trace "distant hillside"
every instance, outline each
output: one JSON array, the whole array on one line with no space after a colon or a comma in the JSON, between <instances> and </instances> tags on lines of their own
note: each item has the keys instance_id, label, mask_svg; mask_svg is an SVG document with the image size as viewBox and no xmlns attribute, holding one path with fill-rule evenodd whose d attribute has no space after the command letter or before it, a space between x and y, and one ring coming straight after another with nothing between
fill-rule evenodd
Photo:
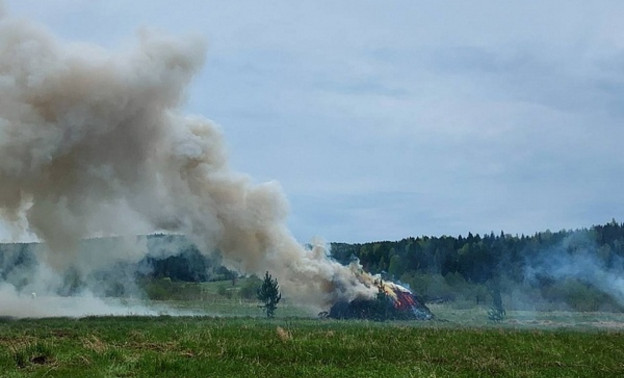
<instances>
[{"instance_id":1,"label":"distant hillside","mask_svg":"<svg viewBox=\"0 0 624 378\"><path fill-rule=\"evenodd\" d=\"M83 288L87 288L96 295L105 296L121 296L136 295L139 291L136 286L137 280L143 278L168 278L174 281L201 282L215 280L231 279L234 274L220 265L218 254L210 256L203 255L185 236L175 235L151 235L132 238L96 238L82 241L74 258L65 272L61 272L63 281L58 286L57 293L61 295L72 295ZM41 268L40 260L44 257L43 245L38 243L0 243L0 282L7 282L20 291L35 285L34 275L47 275L46 270ZM50 258L54 260L54 254L50 254ZM29 290L37 291L36 286Z\"/></svg>"}]
</instances>

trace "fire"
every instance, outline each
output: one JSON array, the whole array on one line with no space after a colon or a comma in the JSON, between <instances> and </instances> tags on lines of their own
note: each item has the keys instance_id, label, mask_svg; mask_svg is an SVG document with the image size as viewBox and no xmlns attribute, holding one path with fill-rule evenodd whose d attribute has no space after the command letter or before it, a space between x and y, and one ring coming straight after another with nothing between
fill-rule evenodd
<instances>
[{"instance_id":1,"label":"fire","mask_svg":"<svg viewBox=\"0 0 624 378\"><path fill-rule=\"evenodd\" d=\"M412 294L401 291L400 290L397 294L396 300L394 302L394 307L401 310L410 309L415 306L416 306L416 302Z\"/></svg>"},{"instance_id":2,"label":"fire","mask_svg":"<svg viewBox=\"0 0 624 378\"><path fill-rule=\"evenodd\" d=\"M394 309L401 311L419 311L424 306L409 289L393 282L383 281L379 279L375 282L377 282L378 287L392 302Z\"/></svg>"},{"instance_id":3,"label":"fire","mask_svg":"<svg viewBox=\"0 0 624 378\"><path fill-rule=\"evenodd\" d=\"M352 264L351 268L356 278L364 285L372 289L371 292L378 292L377 297L367 298L358 297L348 302L338 302L334 304L328 314L329 317L340 318L358 318L380 320L398 319L409 320L428 320L433 318L433 315L424 303L423 303L407 288L394 282L382 280L379 275L373 275L363 271L362 267L358 264Z\"/></svg>"}]
</instances>

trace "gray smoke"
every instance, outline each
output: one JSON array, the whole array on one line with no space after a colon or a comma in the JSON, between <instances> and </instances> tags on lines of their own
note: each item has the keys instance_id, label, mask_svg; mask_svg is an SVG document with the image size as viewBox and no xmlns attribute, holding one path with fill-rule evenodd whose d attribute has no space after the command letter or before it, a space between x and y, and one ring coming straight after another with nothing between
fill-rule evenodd
<instances>
[{"instance_id":1,"label":"gray smoke","mask_svg":"<svg viewBox=\"0 0 624 378\"><path fill-rule=\"evenodd\" d=\"M542 252L528 263L526 268L525 277L530 281L547 278L555 281L576 280L590 285L611 296L619 305L624 306L624 260L618 256L613 256L609 264L603 259L599 258L600 252L594 240L585 231L578 231L566 237L557 245L547 250Z\"/></svg>"},{"instance_id":2,"label":"gray smoke","mask_svg":"<svg viewBox=\"0 0 624 378\"><path fill-rule=\"evenodd\" d=\"M180 110L187 86L204 62L205 46L201 39L190 37L178 39L143 31L139 35L133 49L110 52L93 45L62 43L47 31L28 22L4 17L0 21L0 204L0 215L13 229L14 234L33 234L47 243L46 264L57 272L73 267L87 273L93 266L76 265L80 239L97 236L146 234L155 230L187 234L204 253L220 250L227 266L244 272L262 274L267 270L277 277L286 295L292 300L322 308L338 299L351 299L358 295L373 295L375 291L360 282L349 269L328 258L324 247L304 249L291 235L285 224L288 207L279 185L275 183L255 184L246 176L229 169L221 130L205 118L183 115ZM94 265L100 266L117 258L104 251ZM127 258L137 259L144 250L137 248Z\"/></svg>"}]
</instances>

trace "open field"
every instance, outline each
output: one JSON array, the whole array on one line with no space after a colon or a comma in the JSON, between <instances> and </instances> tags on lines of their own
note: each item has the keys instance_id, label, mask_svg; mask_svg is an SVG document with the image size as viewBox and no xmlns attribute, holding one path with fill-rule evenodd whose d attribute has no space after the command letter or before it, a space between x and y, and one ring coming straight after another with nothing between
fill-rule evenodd
<instances>
[{"instance_id":1,"label":"open field","mask_svg":"<svg viewBox=\"0 0 624 378\"><path fill-rule=\"evenodd\" d=\"M505 320L499 323L488 322L487 307L462 308L450 303L431 305L437 321L392 322L317 320L313 311L295 306L286 299L278 307L275 320L264 318L256 300L243 297L244 290L252 282L247 279L193 284L165 280L147 282L144 288L152 299L110 299L160 309L162 314L186 313L198 316L143 316L28 319L0 319L0 377L38 376L57 377L112 377L177 376L181 377L238 376L278 377L289 376L347 376L368 377L391 376L524 376L529 377L558 376L624 376L624 315L619 313L597 313L509 311Z\"/></svg>"},{"instance_id":2,"label":"open field","mask_svg":"<svg viewBox=\"0 0 624 378\"><path fill-rule=\"evenodd\" d=\"M508 311L505 320L499 323L489 322L487 311L490 305L468 306L464 303L447 302L447 303L428 305L439 321L436 326L460 328L465 327L491 327L543 329L572 328L576 330L593 329L601 329L624 330L624 313L611 312L539 311L524 311L514 310ZM243 298L240 293L250 282L250 278L241 278L233 285L228 281L223 281L200 283L184 283L161 280L158 284L163 292L162 296L169 299L158 300L136 301L142 305L147 304L152 307L161 309L163 315L175 314L177 310L184 314L219 317L261 317L263 313L256 300ZM290 302L288 298L283 298L275 315L279 318L315 318L317 310L299 307Z\"/></svg>"},{"instance_id":3,"label":"open field","mask_svg":"<svg viewBox=\"0 0 624 378\"><path fill-rule=\"evenodd\" d=\"M458 328L447 323L429 322L422 323L404 322L384 323L285 318L270 320L257 318L161 317L92 317L80 319L57 318L33 320L1 320L0 325L0 369L3 377L38 376L104 377L109 376L173 376L188 377L227 376L397 376L464 376L487 375L520 376L622 376L624 372L624 334L621 330L515 329L506 327Z\"/></svg>"},{"instance_id":4,"label":"open field","mask_svg":"<svg viewBox=\"0 0 624 378\"><path fill-rule=\"evenodd\" d=\"M166 315L179 313L184 314L219 317L223 316L230 317L256 317L264 315L256 297L256 288L252 278L238 278L234 285L230 280L198 283L175 282L166 279L150 280L142 285L149 299L139 299L141 300L123 299L127 303L158 308L162 314ZM287 298L283 298L278 306L277 317L308 317L316 315L316 311L293 305ZM251 295L245 295L244 291L250 288Z\"/></svg>"}]
</instances>

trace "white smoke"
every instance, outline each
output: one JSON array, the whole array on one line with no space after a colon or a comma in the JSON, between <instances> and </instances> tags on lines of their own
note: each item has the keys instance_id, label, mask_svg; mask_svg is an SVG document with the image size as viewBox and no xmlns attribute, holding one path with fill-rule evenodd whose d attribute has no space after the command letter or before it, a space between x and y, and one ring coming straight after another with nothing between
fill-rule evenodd
<instances>
[{"instance_id":1,"label":"white smoke","mask_svg":"<svg viewBox=\"0 0 624 378\"><path fill-rule=\"evenodd\" d=\"M577 231L566 237L558 244L534 257L528 262L526 267L525 278L532 282L540 278L546 278L561 281L568 279L572 279L589 284L603 292L609 294L619 305L624 306L624 259L616 255L612 257L608 264L604 259L599 258L599 249L593 239L585 231Z\"/></svg>"},{"instance_id":2,"label":"white smoke","mask_svg":"<svg viewBox=\"0 0 624 378\"><path fill-rule=\"evenodd\" d=\"M351 299L358 295L373 295L376 289L361 284L350 269L328 258L323 247L307 250L297 243L284 224L289 207L277 183L253 184L248 177L231 171L228 166L221 130L203 117L184 116L180 110L187 85L204 62L205 46L201 39L189 37L177 39L148 32L141 32L133 50L109 51L86 44L63 44L47 31L30 23L5 17L0 23L0 215L17 232L34 234L48 245L47 263L59 272L75 265L79 241L87 237L111 235L133 235L162 230L186 234L205 252L220 250L228 267L259 275L267 271L277 277L285 294L293 300L322 308L338 299ZM100 266L113 257L105 253L94 265ZM77 266L86 273L92 266Z\"/></svg>"}]
</instances>

